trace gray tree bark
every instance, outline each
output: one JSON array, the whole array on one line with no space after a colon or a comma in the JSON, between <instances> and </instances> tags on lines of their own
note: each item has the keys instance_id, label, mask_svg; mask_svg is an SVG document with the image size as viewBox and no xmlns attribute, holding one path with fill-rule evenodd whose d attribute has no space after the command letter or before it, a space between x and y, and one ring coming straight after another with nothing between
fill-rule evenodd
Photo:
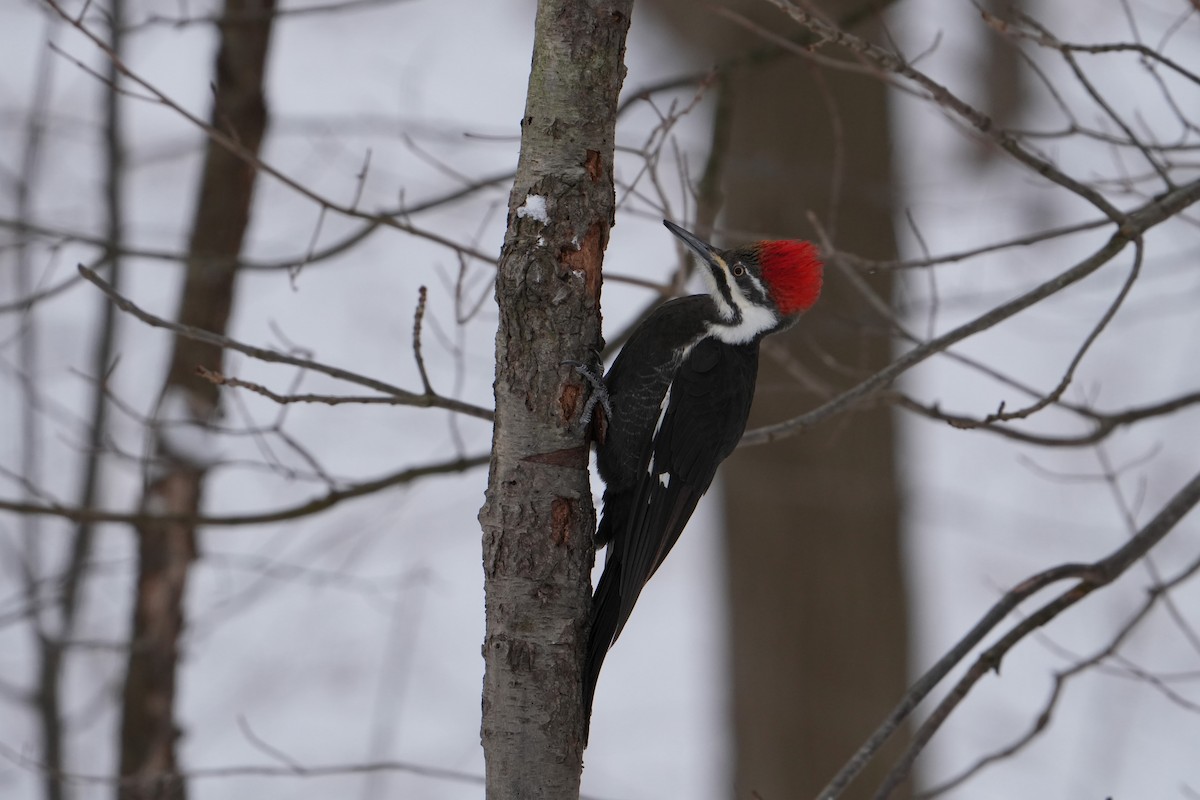
<instances>
[{"instance_id":1,"label":"gray tree bark","mask_svg":"<svg viewBox=\"0 0 1200 800\"><path fill-rule=\"evenodd\" d=\"M585 728L581 703L581 675L589 602L595 519L588 474L588 444L576 427L588 387L564 360L593 361L601 343L599 304L602 260L613 218L615 201L612 172L617 101L624 75L623 55L633 0L539 0L518 171L509 202L508 229L499 262L496 293L500 317L496 342L495 423L487 498L479 516L482 528L486 599L485 675L481 734L485 751L488 800L559 800L578 796Z\"/></svg>"}]
</instances>

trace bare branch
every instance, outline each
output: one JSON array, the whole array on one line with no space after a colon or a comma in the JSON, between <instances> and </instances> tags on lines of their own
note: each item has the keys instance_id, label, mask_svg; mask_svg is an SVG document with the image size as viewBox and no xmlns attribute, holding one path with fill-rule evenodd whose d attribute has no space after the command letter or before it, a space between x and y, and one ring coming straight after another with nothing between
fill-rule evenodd
<instances>
[{"instance_id":1,"label":"bare branch","mask_svg":"<svg viewBox=\"0 0 1200 800\"><path fill-rule=\"evenodd\" d=\"M872 67L885 73L892 73L907 79L926 91L930 99L951 111L1018 161L1040 175L1088 201L1114 222L1120 223L1123 214L1098 192L1066 174L1044 158L1025 147L1009 132L996 128L988 117L961 99L947 88L913 66L901 56L840 29L795 5L791 0L768 0L816 35L820 41L841 46L865 60ZM807 59L820 60L828 65L830 60L817 55L809 48L794 47L791 51Z\"/></svg>"},{"instance_id":2,"label":"bare branch","mask_svg":"<svg viewBox=\"0 0 1200 800\"><path fill-rule=\"evenodd\" d=\"M38 504L0 499L0 510L35 516L54 516L78 522L85 521L100 523L153 524L185 523L196 526L225 527L256 525L297 519L324 511L347 500L363 497L385 489L411 482L429 476L462 472L488 463L488 456L481 455L425 466L405 469L376 479L350 485L297 505L260 513L216 516L181 514L132 514L56 504Z\"/></svg>"},{"instance_id":3,"label":"bare branch","mask_svg":"<svg viewBox=\"0 0 1200 800\"><path fill-rule=\"evenodd\" d=\"M331 377L371 388L395 398L398 404L420 407L439 408L490 421L494 418L492 411L472 404L431 394L417 394L372 378L310 360L292 356L273 350L251 346L205 330L172 322L143 310L127 298L115 292L111 286L95 272L80 264L77 268L83 277L98 287L117 307L149 325L170 331L184 337L242 353L263 362L287 364L327 375Z\"/></svg>"},{"instance_id":4,"label":"bare branch","mask_svg":"<svg viewBox=\"0 0 1200 800\"><path fill-rule=\"evenodd\" d=\"M1029 432L1014 427L989 424L983 419L977 419L944 411L936 405L927 405L900 393L889 393L887 399L905 409L929 418L945 422L956 428L980 430L1027 443L1050 447L1082 447L1096 444L1104 440L1117 430L1142 420L1167 415L1200 403L1200 392L1192 392L1164 401L1112 413L1090 411L1086 416L1094 425L1091 431L1074 436L1059 436ZM1062 406L1080 414L1086 410L1072 406Z\"/></svg>"},{"instance_id":5,"label":"bare branch","mask_svg":"<svg viewBox=\"0 0 1200 800\"><path fill-rule=\"evenodd\" d=\"M331 2L265 11L248 11L225 15L217 14L173 15L153 13L141 20L123 27L123 32L138 33L153 27L169 27L178 29L201 24L243 25L270 19L291 18L329 14L340 14L409 2L409 0L341 0L337 2Z\"/></svg>"},{"instance_id":6,"label":"bare branch","mask_svg":"<svg viewBox=\"0 0 1200 800\"><path fill-rule=\"evenodd\" d=\"M875 796L879 800L887 797L906 779L916 758L935 733L978 681L989 672L998 670L1005 655L1024 638L1096 590L1111 583L1141 559L1173 529L1200 501L1200 474L1197 474L1167 502L1155 517L1124 545L1104 558L1085 566L1076 576L1079 580L1074 586L1047 603L1016 625L996 643L983 652L916 732L908 749L885 779Z\"/></svg>"},{"instance_id":7,"label":"bare branch","mask_svg":"<svg viewBox=\"0 0 1200 800\"><path fill-rule=\"evenodd\" d=\"M459 253L490 263L495 260L494 255L467 248L449 238L401 221L395 217L360 212L351 206L334 201L317 193L282 171L263 161L234 137L186 109L164 92L132 70L108 47L107 43L76 17L67 14L57 0L45 0L46 5L85 37L111 60L119 73L132 83L146 91L156 102L177 114L203 133L209 139L259 171L274 178L295 192L326 210L334 211L344 216L363 219L392 228L435 243ZM89 71L87 65L70 55L62 54L80 68Z\"/></svg>"},{"instance_id":8,"label":"bare branch","mask_svg":"<svg viewBox=\"0 0 1200 800\"><path fill-rule=\"evenodd\" d=\"M364 405L409 405L406 399L389 396L324 395L314 394L279 394L259 384L214 372L198 365L195 372L203 378L217 385L245 389L265 397L281 405L296 404L319 404L332 406L349 404Z\"/></svg>"},{"instance_id":9,"label":"bare branch","mask_svg":"<svg viewBox=\"0 0 1200 800\"><path fill-rule=\"evenodd\" d=\"M820 793L819 800L834 800L839 797L899 726L936 685L1023 601L1045 588L1063 580L1078 579L1076 585L1025 619L983 654L917 732L909 749L890 774L876 797L886 797L907 775L913 761L971 686L990 670L997 669L1004 655L1020 640L1096 589L1113 581L1167 535L1200 500L1200 477L1199 473L1168 501L1156 516L1124 545L1106 557L1090 564L1064 564L1032 576L1010 590L981 617L980 621L908 690L893 711Z\"/></svg>"},{"instance_id":10,"label":"bare branch","mask_svg":"<svg viewBox=\"0 0 1200 800\"><path fill-rule=\"evenodd\" d=\"M912 349L875 374L814 410L790 420L749 431L743 437L739 446L748 446L770 442L784 436L793 435L861 402L893 381L907 370L956 343L988 329L1095 272L1148 230L1200 200L1200 180L1196 180L1150 201L1132 213L1119 217L1117 230L1105 244L1089 256L1063 272L1013 300L996 307L972 321Z\"/></svg>"},{"instance_id":11,"label":"bare branch","mask_svg":"<svg viewBox=\"0 0 1200 800\"><path fill-rule=\"evenodd\" d=\"M421 346L421 328L426 308L427 296L427 289L422 285L419 289L419 300L414 314L413 333L413 348L414 356L422 382L425 395L435 395L427 373Z\"/></svg>"}]
</instances>

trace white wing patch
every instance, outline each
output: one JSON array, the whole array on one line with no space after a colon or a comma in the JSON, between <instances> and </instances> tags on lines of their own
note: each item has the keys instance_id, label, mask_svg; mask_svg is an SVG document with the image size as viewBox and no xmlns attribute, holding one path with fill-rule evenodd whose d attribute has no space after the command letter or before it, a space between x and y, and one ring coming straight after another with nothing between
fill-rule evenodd
<instances>
[{"instance_id":1,"label":"white wing patch","mask_svg":"<svg viewBox=\"0 0 1200 800\"><path fill-rule=\"evenodd\" d=\"M664 472L658 476L659 481L664 488L669 488L670 481L671 477L670 473Z\"/></svg>"},{"instance_id":2,"label":"white wing patch","mask_svg":"<svg viewBox=\"0 0 1200 800\"><path fill-rule=\"evenodd\" d=\"M665 393L660 405L660 412L655 425L652 436L652 441L657 438L669 406L671 397L673 383L668 385Z\"/></svg>"},{"instance_id":3,"label":"white wing patch","mask_svg":"<svg viewBox=\"0 0 1200 800\"><path fill-rule=\"evenodd\" d=\"M655 474L655 461L653 449L670 404L672 383L668 385L660 405L660 412L656 421L652 436L651 454L649 460L647 468L647 474L653 478Z\"/></svg>"}]
</instances>

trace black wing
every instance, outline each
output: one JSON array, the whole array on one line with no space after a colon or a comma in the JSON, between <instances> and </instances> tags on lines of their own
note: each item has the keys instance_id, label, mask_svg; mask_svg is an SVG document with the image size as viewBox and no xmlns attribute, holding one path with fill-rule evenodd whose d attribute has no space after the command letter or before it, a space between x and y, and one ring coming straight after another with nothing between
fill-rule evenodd
<instances>
[{"instance_id":1,"label":"black wing","mask_svg":"<svg viewBox=\"0 0 1200 800\"><path fill-rule=\"evenodd\" d=\"M703 337L705 320L716 316L715 306L705 294L674 299L659 306L636 329L615 360L605 377L605 385L612 408L605 442L597 447L598 469L606 485L604 530L597 544L606 544L610 537L603 534L626 527L619 508L618 496L632 493L639 477L639 460L643 459L659 414L661 401L677 372L685 347Z\"/></svg>"},{"instance_id":2,"label":"black wing","mask_svg":"<svg viewBox=\"0 0 1200 800\"><path fill-rule=\"evenodd\" d=\"M734 450L744 431L752 400L757 369L757 346L731 346L707 337L695 346L677 370L664 399L650 447L641 459L638 481L632 494L627 529L614 535L614 556L621 555L620 584L620 611L614 641L628 619L642 589L676 543L700 499L711 484L719 464Z\"/></svg>"},{"instance_id":3,"label":"black wing","mask_svg":"<svg viewBox=\"0 0 1200 800\"><path fill-rule=\"evenodd\" d=\"M607 486L601 533L610 538L605 568L593 599L592 622L585 675L585 719L589 719L596 681L607 650L623 629L643 588L678 539L700 499L710 486L719 463L733 451L744 430L753 396L757 367L758 344L732 346L711 338L700 339L670 376L656 415L629 486Z\"/></svg>"}]
</instances>

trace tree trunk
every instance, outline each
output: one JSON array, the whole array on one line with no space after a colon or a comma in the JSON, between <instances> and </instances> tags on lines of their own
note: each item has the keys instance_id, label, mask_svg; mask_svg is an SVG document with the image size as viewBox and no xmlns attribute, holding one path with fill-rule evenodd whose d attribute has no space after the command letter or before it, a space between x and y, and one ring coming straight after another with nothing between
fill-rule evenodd
<instances>
[{"instance_id":1,"label":"tree trunk","mask_svg":"<svg viewBox=\"0 0 1200 800\"><path fill-rule=\"evenodd\" d=\"M896 447L891 409L875 408L840 417L810 432L771 445L736 451L723 468L735 751L735 798L814 797L898 700L907 686L907 617L900 551L900 509L895 471ZM732 106L724 185L724 225L734 239L816 237L805 216L813 210L836 243L855 253L889 259L895 250L886 90L878 79L817 68L792 56L759 57L733 71L722 84ZM794 331L765 345L751 426L795 415L820 398L797 385L795 365L835 387L848 379L828 365L866 375L890 361L890 342L834 269L828 269L823 298ZM685 8L676 28L712 59L760 50L767 44L712 14L697 14ZM774 10L757 1L736 9L774 32L787 22ZM890 276L883 274L868 279L881 297L890 298ZM848 796L861 796L878 782L869 771ZM862 4L830 2L822 6L834 15ZM897 750L889 750L876 763L885 768ZM782 350L791 370L770 354Z\"/></svg>"},{"instance_id":2,"label":"tree trunk","mask_svg":"<svg viewBox=\"0 0 1200 800\"><path fill-rule=\"evenodd\" d=\"M183 603L190 564L196 556L196 527L188 523L138 525L138 572L129 660L122 703L119 797L123 800L181 800L187 792L177 775L175 703L179 640L184 624ZM234 294L236 265L250 217L256 170L246 159L209 140L189 250L186 279L177 320L223 335L226 330ZM156 421L155 464L150 465L142 507L145 512L193 515L199 513L208 463L203 452L179 446L179 439L199 436L218 411L218 387L196 376L197 366L221 373L223 353L220 347L177 337ZM276 0L226 0L225 17L241 17L237 24L219 26L221 38L217 57L212 125L239 142L248 154L257 156L265 130L267 115L262 83Z\"/></svg>"},{"instance_id":3,"label":"tree trunk","mask_svg":"<svg viewBox=\"0 0 1200 800\"><path fill-rule=\"evenodd\" d=\"M564 360L594 361L601 342L599 305L602 260L614 214L613 159L616 104L624 75L623 54L633 0L540 0L518 169L509 205L508 227L497 274L496 413L487 498L481 512L487 621L482 729L489 800L560 800L578 796L586 720L582 716L581 672L589 601L595 520L588 473L588 446L577 425L588 387Z\"/></svg>"}]
</instances>

